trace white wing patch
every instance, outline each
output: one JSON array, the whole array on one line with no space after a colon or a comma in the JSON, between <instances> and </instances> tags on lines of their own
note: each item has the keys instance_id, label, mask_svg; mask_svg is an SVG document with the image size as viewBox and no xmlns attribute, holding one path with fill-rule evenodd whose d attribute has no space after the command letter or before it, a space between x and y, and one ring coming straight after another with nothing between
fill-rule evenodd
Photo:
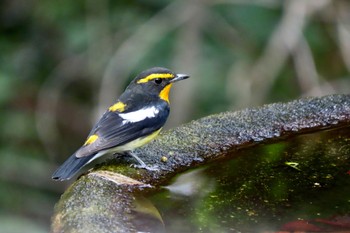
<instances>
[{"instance_id":1,"label":"white wing patch","mask_svg":"<svg viewBox=\"0 0 350 233\"><path fill-rule=\"evenodd\" d=\"M151 118L154 117L159 113L159 109L153 106L152 107L144 108L143 108L139 110L127 113L123 113L119 114L120 117L124 119L122 124L129 123L139 122L147 118Z\"/></svg>"}]
</instances>

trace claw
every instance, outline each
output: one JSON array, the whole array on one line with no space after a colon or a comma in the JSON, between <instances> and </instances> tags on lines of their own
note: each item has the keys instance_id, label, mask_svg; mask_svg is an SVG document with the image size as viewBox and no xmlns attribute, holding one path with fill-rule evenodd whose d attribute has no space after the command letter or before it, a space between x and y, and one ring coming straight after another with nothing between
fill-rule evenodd
<instances>
[{"instance_id":1,"label":"claw","mask_svg":"<svg viewBox=\"0 0 350 233\"><path fill-rule=\"evenodd\" d=\"M149 171L158 171L159 169L157 165L153 166L149 166L145 163L136 155L129 151L124 153L124 154L131 156L138 161L139 165L135 164L131 164L130 167L138 168L143 169L145 169Z\"/></svg>"},{"instance_id":2,"label":"claw","mask_svg":"<svg viewBox=\"0 0 350 233\"><path fill-rule=\"evenodd\" d=\"M142 169L145 169L149 171L159 171L159 169L157 165L152 166L148 166L144 163L139 165L135 164L131 164L130 167Z\"/></svg>"}]
</instances>

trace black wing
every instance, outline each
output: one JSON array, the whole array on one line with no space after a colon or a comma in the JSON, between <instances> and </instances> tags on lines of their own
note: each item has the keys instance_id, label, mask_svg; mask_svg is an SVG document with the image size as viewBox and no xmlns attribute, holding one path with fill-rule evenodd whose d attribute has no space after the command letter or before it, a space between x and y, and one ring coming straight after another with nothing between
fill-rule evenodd
<instances>
[{"instance_id":1,"label":"black wing","mask_svg":"<svg viewBox=\"0 0 350 233\"><path fill-rule=\"evenodd\" d=\"M145 118L144 120L136 122L128 122L123 119L118 113L112 112L106 112L93 128L89 135L98 135L98 139L94 142L88 145L82 147L77 151L75 155L79 158L91 155L100 151L119 146L123 145L138 138L148 135L154 132L159 129L164 125L169 114L169 107L167 106L161 110L160 110L158 114L151 118Z\"/></svg>"}]
</instances>

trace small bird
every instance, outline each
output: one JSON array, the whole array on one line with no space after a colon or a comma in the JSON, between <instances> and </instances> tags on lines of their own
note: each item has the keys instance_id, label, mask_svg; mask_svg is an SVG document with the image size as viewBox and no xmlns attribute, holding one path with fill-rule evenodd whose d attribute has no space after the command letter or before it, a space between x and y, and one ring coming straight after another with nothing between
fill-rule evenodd
<instances>
[{"instance_id":1,"label":"small bird","mask_svg":"<svg viewBox=\"0 0 350 233\"><path fill-rule=\"evenodd\" d=\"M140 163L139 168L151 169L139 158L130 152L133 150L148 143L158 135L166 121L168 117L170 109L169 94L173 83L190 77L185 74L176 74L165 68L155 67L144 71L137 76L128 86L124 92L114 104L107 110L93 127L84 144L59 167L52 175L52 179L57 180L66 180L72 178L81 168L97 158L107 153L127 154L132 156Z\"/></svg>"}]
</instances>

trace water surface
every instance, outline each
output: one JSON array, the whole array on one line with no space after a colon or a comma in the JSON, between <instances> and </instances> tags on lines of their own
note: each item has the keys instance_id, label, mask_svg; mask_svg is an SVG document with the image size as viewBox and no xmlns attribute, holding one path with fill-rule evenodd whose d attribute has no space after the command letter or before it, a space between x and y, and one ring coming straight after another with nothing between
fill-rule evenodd
<instances>
[{"instance_id":1,"label":"water surface","mask_svg":"<svg viewBox=\"0 0 350 233\"><path fill-rule=\"evenodd\" d=\"M163 220L166 232L257 232L285 230L305 230L303 224L307 222L310 229L333 230L350 230L350 164L350 127L342 128L295 136L272 144L261 144L249 148L231 152L233 160L218 161L206 167L190 171L178 177L160 192L148 197L160 213Z\"/></svg>"}]
</instances>

